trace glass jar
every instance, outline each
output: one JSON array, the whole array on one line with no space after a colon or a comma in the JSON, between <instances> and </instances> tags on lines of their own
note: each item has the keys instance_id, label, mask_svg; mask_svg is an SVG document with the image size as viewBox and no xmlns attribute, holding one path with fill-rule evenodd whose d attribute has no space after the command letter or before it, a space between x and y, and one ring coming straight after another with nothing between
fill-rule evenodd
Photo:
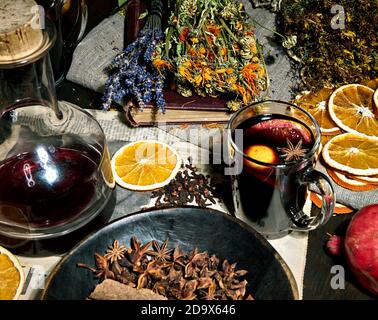
<instances>
[{"instance_id":1,"label":"glass jar","mask_svg":"<svg viewBox=\"0 0 378 320\"><path fill-rule=\"evenodd\" d=\"M26 57L10 61L0 61L0 234L13 238L24 239L40 239L57 237L75 230L86 224L98 215L106 205L110 198L114 184L104 132L96 120L88 113L68 103L58 103L55 92L54 81L48 52L54 44L56 33L54 26L47 21L42 44L36 51Z\"/></svg>"}]
</instances>

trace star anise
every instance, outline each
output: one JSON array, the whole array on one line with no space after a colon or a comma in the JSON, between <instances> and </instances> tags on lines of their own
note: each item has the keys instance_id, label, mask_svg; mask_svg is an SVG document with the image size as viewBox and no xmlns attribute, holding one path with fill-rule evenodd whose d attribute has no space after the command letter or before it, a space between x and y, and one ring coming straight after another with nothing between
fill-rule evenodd
<instances>
[{"instance_id":1,"label":"star anise","mask_svg":"<svg viewBox=\"0 0 378 320\"><path fill-rule=\"evenodd\" d=\"M142 265L141 260L144 256L150 247L152 242L151 241L141 246L141 243L134 237L132 237L131 241L132 245L132 249L128 251L130 259L129 259L132 264L134 265L134 269L136 270Z\"/></svg>"},{"instance_id":2,"label":"star anise","mask_svg":"<svg viewBox=\"0 0 378 320\"><path fill-rule=\"evenodd\" d=\"M152 280L159 281L166 277L165 276L162 269L163 269L164 265L159 264L157 261L153 260L154 261L149 262L145 271L139 276L138 281L137 287L138 289L146 287L149 281L149 278L154 279Z\"/></svg>"},{"instance_id":3,"label":"star anise","mask_svg":"<svg viewBox=\"0 0 378 320\"><path fill-rule=\"evenodd\" d=\"M143 245L133 236L130 247L127 251L125 246L121 246L118 241L114 241L113 245L108 248L105 255L95 254L96 268L81 264L77 265L89 269L101 280L112 279L136 288L147 288L159 293L170 299L174 298L183 300L200 299L212 300L227 299L237 300L245 298L247 281L239 279L248 272L244 270L236 270L236 263L232 264L226 260L221 260L214 255L210 256L207 252L200 252L197 248L188 253L184 253L177 245L174 250L168 250L168 239L161 244L154 240ZM149 250L152 244L154 250Z\"/></svg>"},{"instance_id":4,"label":"star anise","mask_svg":"<svg viewBox=\"0 0 378 320\"><path fill-rule=\"evenodd\" d=\"M112 246L109 246L109 248L104 256L106 260L110 260L111 263L113 263L118 260L120 260L123 258L126 251L126 246L122 245L120 245L118 240L115 240Z\"/></svg>"},{"instance_id":5,"label":"star anise","mask_svg":"<svg viewBox=\"0 0 378 320\"><path fill-rule=\"evenodd\" d=\"M209 286L207 294L202 298L205 300L215 300L216 298L216 289L217 287L215 282L211 282L213 283Z\"/></svg>"},{"instance_id":6,"label":"star anise","mask_svg":"<svg viewBox=\"0 0 378 320\"><path fill-rule=\"evenodd\" d=\"M114 273L110 270L109 269L109 265L107 259L103 256L99 255L101 254L96 253L95 256L95 258L97 269L95 273L96 273L96 277L100 278L101 279L114 279L115 277Z\"/></svg>"},{"instance_id":7,"label":"star anise","mask_svg":"<svg viewBox=\"0 0 378 320\"><path fill-rule=\"evenodd\" d=\"M167 248L168 244L168 239L166 239L160 246L157 241L153 241L152 243L154 250L150 250L145 253L149 255L155 257L156 261L165 262L163 261L170 260L171 258L171 254L172 250Z\"/></svg>"},{"instance_id":8,"label":"star anise","mask_svg":"<svg viewBox=\"0 0 378 320\"><path fill-rule=\"evenodd\" d=\"M173 265L177 264L183 267L185 266L183 262L184 258L184 254L185 255L181 248L178 246L176 246L173 252L173 261L172 259Z\"/></svg>"},{"instance_id":9,"label":"star anise","mask_svg":"<svg viewBox=\"0 0 378 320\"><path fill-rule=\"evenodd\" d=\"M282 153L281 157L283 157L285 162L288 162L302 159L306 154L308 150L309 149L302 149L302 139L294 146L292 142L288 139L286 139L287 145L287 147L282 148L278 148L278 150Z\"/></svg>"},{"instance_id":10,"label":"star anise","mask_svg":"<svg viewBox=\"0 0 378 320\"><path fill-rule=\"evenodd\" d=\"M209 277L203 277L198 279L198 284L197 288L200 289L206 289L210 287L213 283L213 280Z\"/></svg>"}]
</instances>

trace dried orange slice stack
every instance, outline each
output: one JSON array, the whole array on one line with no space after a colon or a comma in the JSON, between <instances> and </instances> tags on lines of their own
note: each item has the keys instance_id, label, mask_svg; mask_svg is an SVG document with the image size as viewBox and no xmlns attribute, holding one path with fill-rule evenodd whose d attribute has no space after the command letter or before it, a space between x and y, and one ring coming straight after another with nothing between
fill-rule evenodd
<instances>
[{"instance_id":1,"label":"dried orange slice stack","mask_svg":"<svg viewBox=\"0 0 378 320\"><path fill-rule=\"evenodd\" d=\"M319 124L322 135L321 139L323 147L322 154L322 162L332 180L342 187L354 191L368 191L378 188L378 78L367 82L363 85L353 84L343 86L335 90L324 88L315 93L306 93L298 97L294 102L312 114ZM339 203L335 209L335 213L347 213L353 210ZM322 205L318 196L313 195L312 200L317 205Z\"/></svg>"},{"instance_id":2,"label":"dried orange slice stack","mask_svg":"<svg viewBox=\"0 0 378 320\"><path fill-rule=\"evenodd\" d=\"M132 190L139 191L150 191L167 185L177 174L181 166L181 160L178 154L173 148L166 144L158 141L150 140L143 140L131 143L124 146L116 152L112 159L111 163L116 183L122 187Z\"/></svg>"},{"instance_id":3,"label":"dried orange slice stack","mask_svg":"<svg viewBox=\"0 0 378 320\"><path fill-rule=\"evenodd\" d=\"M322 152L323 159L325 163L328 174L336 183L345 188L354 191L366 191L378 188L378 119L375 114L373 96L375 91L367 86L356 84L352 84L343 86L334 91L331 96L328 103L330 116L335 122L345 133L339 135L329 140L325 145Z\"/></svg>"},{"instance_id":4,"label":"dried orange slice stack","mask_svg":"<svg viewBox=\"0 0 378 320\"><path fill-rule=\"evenodd\" d=\"M373 101L374 90L366 86L358 84L352 84L343 86L334 91L329 100L329 112L331 117L337 125L345 131L355 133L378 137L378 120L374 114Z\"/></svg>"}]
</instances>

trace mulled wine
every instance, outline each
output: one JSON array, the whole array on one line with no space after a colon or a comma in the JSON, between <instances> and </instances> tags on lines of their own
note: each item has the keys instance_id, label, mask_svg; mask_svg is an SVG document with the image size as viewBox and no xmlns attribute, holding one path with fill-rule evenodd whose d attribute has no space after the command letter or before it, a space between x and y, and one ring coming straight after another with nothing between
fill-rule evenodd
<instances>
[{"instance_id":1,"label":"mulled wine","mask_svg":"<svg viewBox=\"0 0 378 320\"><path fill-rule=\"evenodd\" d=\"M314 135L307 125L294 118L279 114L265 114L250 118L240 123L237 128L243 130L243 170L236 178L238 193L237 203L244 220L251 221L263 230L267 236L282 233L287 225L284 221L290 219L290 213L298 211L298 208L302 208L305 202L307 189L300 180L301 174L313 163L305 157L314 146ZM275 214L270 214L271 210Z\"/></svg>"},{"instance_id":2,"label":"mulled wine","mask_svg":"<svg viewBox=\"0 0 378 320\"><path fill-rule=\"evenodd\" d=\"M0 220L15 224L21 227L41 228L57 225L73 219L82 212L90 204L95 193L98 177L96 173L99 165L86 153L71 149L59 148L46 148L42 146L34 152L26 152L0 163Z\"/></svg>"}]
</instances>

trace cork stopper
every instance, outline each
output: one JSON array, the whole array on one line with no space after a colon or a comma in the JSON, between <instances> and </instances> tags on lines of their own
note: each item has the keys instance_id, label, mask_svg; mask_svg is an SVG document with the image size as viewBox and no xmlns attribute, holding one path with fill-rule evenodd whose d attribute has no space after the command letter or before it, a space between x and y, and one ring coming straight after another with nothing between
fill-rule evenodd
<instances>
[{"instance_id":1,"label":"cork stopper","mask_svg":"<svg viewBox=\"0 0 378 320\"><path fill-rule=\"evenodd\" d=\"M1 0L0 9L0 62L9 62L26 57L35 52L40 48L43 42L43 32L39 25L39 10L36 2L32 0Z\"/></svg>"}]
</instances>

